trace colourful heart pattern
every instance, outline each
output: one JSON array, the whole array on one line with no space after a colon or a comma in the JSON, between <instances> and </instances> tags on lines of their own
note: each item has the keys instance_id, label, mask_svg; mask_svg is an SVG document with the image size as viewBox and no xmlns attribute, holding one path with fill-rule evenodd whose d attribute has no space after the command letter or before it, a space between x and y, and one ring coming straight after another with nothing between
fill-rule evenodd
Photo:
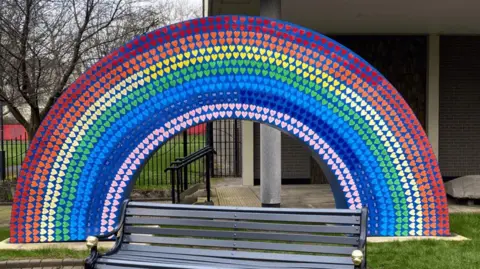
<instances>
[{"instance_id":1,"label":"colourful heart pattern","mask_svg":"<svg viewBox=\"0 0 480 269\"><path fill-rule=\"evenodd\" d=\"M425 133L409 107L392 85L365 61L333 40L304 28L285 22L257 17L235 16L221 16L192 20L162 28L139 37L113 52L86 71L63 93L42 123L28 151L19 176L12 210L11 243L84 240L87 236L111 231L119 219L119 205L127 196L136 174L152 153L173 136L190 127L213 120L234 119L250 120L271 125L300 139L324 162L333 176L329 179L338 207L351 208L369 207L368 231L370 235L393 236L422 235L450 235L446 195L437 162Z\"/></svg>"}]
</instances>

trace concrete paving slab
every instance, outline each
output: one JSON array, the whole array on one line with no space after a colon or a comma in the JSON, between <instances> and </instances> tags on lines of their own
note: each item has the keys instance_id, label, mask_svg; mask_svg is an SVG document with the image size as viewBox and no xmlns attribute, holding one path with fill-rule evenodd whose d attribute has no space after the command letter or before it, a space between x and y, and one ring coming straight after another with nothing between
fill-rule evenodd
<instances>
[{"instance_id":1,"label":"concrete paving slab","mask_svg":"<svg viewBox=\"0 0 480 269\"><path fill-rule=\"evenodd\" d=\"M31 250L47 248L59 248L63 249L82 250L87 250L86 243L84 242L71 242L37 243L13 244L9 244L9 239L6 239L0 242L0 250ZM99 248L106 249L112 249L114 242L108 241L110 242L99 242Z\"/></svg>"},{"instance_id":2,"label":"concrete paving slab","mask_svg":"<svg viewBox=\"0 0 480 269\"><path fill-rule=\"evenodd\" d=\"M11 209L11 205L1 205L0 208L0 227L7 227L9 226Z\"/></svg>"},{"instance_id":3,"label":"concrete paving slab","mask_svg":"<svg viewBox=\"0 0 480 269\"><path fill-rule=\"evenodd\" d=\"M252 190L252 189L247 186L227 186L225 187L217 187L216 190L218 204L215 205L224 206L231 206L252 207L261 207L261 202Z\"/></svg>"},{"instance_id":4,"label":"concrete paving slab","mask_svg":"<svg viewBox=\"0 0 480 269\"><path fill-rule=\"evenodd\" d=\"M451 241L465 241L472 240L468 238L457 234L453 234L452 236L413 236L391 237L369 237L367 238L367 242L372 243L379 243L396 242L400 242L418 240L430 240Z\"/></svg>"}]
</instances>

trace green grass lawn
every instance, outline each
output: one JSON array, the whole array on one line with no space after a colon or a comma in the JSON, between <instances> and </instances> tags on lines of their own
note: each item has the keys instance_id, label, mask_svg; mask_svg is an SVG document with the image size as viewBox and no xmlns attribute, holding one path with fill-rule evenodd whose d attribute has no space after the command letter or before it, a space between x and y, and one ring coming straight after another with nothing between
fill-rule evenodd
<instances>
[{"instance_id":1,"label":"green grass lawn","mask_svg":"<svg viewBox=\"0 0 480 269\"><path fill-rule=\"evenodd\" d=\"M376 269L403 269L407 268L424 269L476 269L480 268L480 214L451 214L451 231L469 238L473 240L457 242L428 240L401 242L370 244L368 246L367 256L369 267Z\"/></svg>"},{"instance_id":2,"label":"green grass lawn","mask_svg":"<svg viewBox=\"0 0 480 269\"><path fill-rule=\"evenodd\" d=\"M451 214L451 223L452 231L472 239L472 240L459 242L426 240L416 241L385 243L369 243L367 251L368 264L370 269L476 269L480 268L480 214ZM30 258L85 258L89 254L85 251L79 251L60 249L46 249L33 251L19 250L4 250L0 251L0 260ZM8 228L0 228L0 239L2 240L8 237Z\"/></svg>"},{"instance_id":3,"label":"green grass lawn","mask_svg":"<svg viewBox=\"0 0 480 269\"><path fill-rule=\"evenodd\" d=\"M20 165L22 162L24 158L26 152L28 148L28 143L23 141L5 141L4 144L6 163L7 166L13 166Z\"/></svg>"}]
</instances>

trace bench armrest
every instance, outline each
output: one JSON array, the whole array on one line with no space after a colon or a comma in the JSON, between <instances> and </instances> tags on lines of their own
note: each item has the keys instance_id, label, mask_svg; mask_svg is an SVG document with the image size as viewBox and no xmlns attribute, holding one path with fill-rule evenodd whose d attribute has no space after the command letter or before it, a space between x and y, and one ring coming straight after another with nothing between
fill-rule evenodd
<instances>
[{"instance_id":1,"label":"bench armrest","mask_svg":"<svg viewBox=\"0 0 480 269\"><path fill-rule=\"evenodd\" d=\"M123 226L125 218L127 205L128 205L129 201L127 198L122 204L120 212L121 216L120 220L117 226L111 231L105 234L93 236L88 236L86 240L86 247L90 250L90 254L85 261L85 269L93 269L96 261L100 256L113 254L113 253L117 252L120 246L123 239ZM114 245L112 249L101 255L98 251L98 245L99 239L105 239L109 238L114 235L116 236L116 240Z\"/></svg>"},{"instance_id":2,"label":"bench armrest","mask_svg":"<svg viewBox=\"0 0 480 269\"><path fill-rule=\"evenodd\" d=\"M367 239L368 213L368 209L366 206L362 208L361 213L360 236L359 249L352 252L352 261L354 264L356 269L363 269L367 268L366 254L367 250Z\"/></svg>"}]
</instances>

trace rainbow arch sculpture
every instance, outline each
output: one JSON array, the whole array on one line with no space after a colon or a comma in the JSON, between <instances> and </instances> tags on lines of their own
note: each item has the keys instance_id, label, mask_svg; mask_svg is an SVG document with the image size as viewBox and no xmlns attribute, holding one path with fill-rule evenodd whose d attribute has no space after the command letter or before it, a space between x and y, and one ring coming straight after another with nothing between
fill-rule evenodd
<instances>
[{"instance_id":1,"label":"rainbow arch sculpture","mask_svg":"<svg viewBox=\"0 0 480 269\"><path fill-rule=\"evenodd\" d=\"M234 16L221 16L197 19L168 26L141 36L113 52L86 71L63 93L42 123L28 151L19 176L12 210L11 243L83 240L89 235L104 233L114 228L119 216L119 205L128 196L137 171L153 152L170 138L185 129L204 122L230 118L255 121L271 125L302 140L326 166L338 207L353 208L369 207L368 234L385 236L420 235L449 235L448 209L442 180L436 159L425 134L410 108L391 84L366 62L346 48L326 37L290 23L258 17Z\"/></svg>"}]
</instances>

